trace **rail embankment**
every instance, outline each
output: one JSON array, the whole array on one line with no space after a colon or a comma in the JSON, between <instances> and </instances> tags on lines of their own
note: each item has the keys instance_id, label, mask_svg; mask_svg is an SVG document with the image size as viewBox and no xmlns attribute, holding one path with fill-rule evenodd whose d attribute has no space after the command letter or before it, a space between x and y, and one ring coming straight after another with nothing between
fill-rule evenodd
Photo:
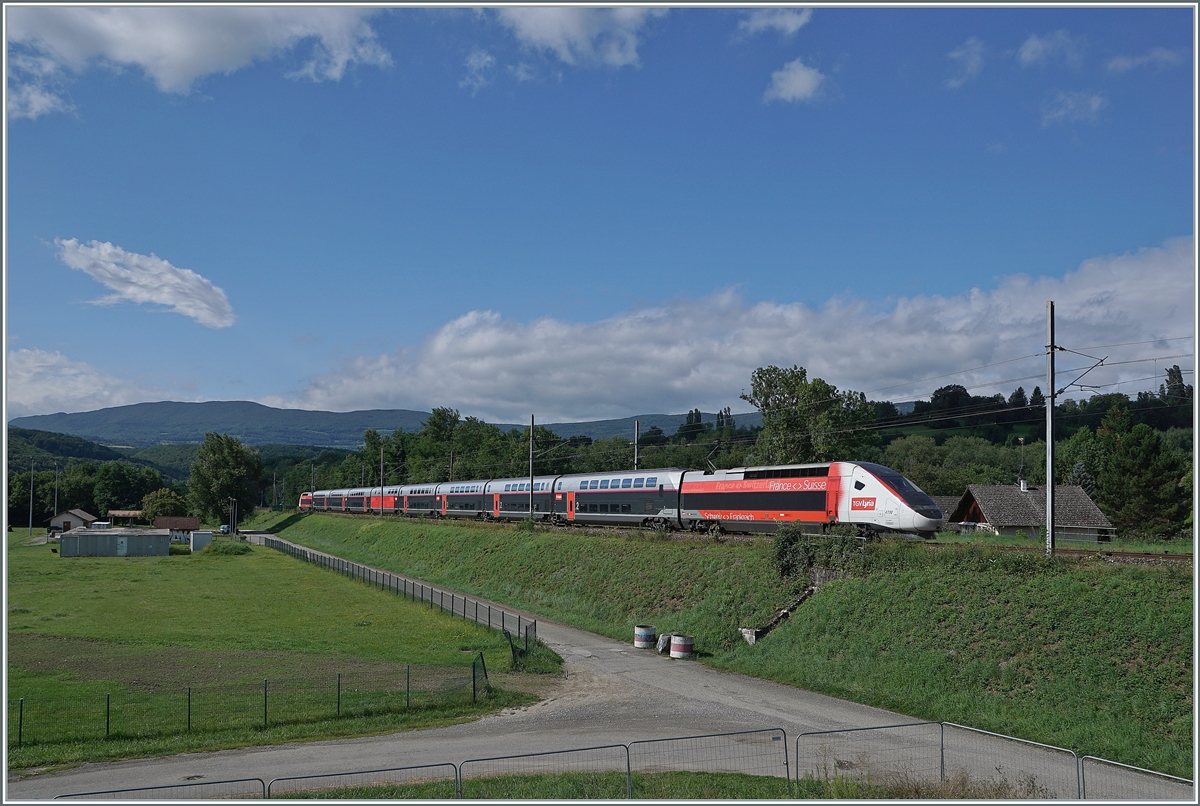
<instances>
[{"instance_id":1,"label":"rail embankment","mask_svg":"<svg viewBox=\"0 0 1200 806\"><path fill-rule=\"evenodd\" d=\"M911 542L871 544L845 562L841 577L825 585L759 643L747 645L737 628L765 624L809 582L803 575L784 579L777 573L770 539L729 539L608 530L529 530L519 526L316 515L290 521L278 534L293 542L492 600L611 637L632 640L635 625L648 624L693 635L699 659L713 665L932 720L953 721L1190 778L1192 768L1192 570L1191 566L1115 564L1096 559L1042 557L971 546L935 551Z\"/></svg>"}]
</instances>

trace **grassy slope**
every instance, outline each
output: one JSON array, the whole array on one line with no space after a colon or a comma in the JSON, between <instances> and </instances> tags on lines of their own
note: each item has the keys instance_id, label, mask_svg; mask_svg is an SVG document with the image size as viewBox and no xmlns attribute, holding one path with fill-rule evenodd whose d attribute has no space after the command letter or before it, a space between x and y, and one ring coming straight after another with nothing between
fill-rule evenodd
<instances>
[{"instance_id":1,"label":"grassy slope","mask_svg":"<svg viewBox=\"0 0 1200 806\"><path fill-rule=\"evenodd\" d=\"M322 515L313 515L281 531L282 537L350 559L387 568L544 614L610 637L632 640L634 626L652 618L659 631L676 630L695 635L699 652L726 651L743 640L736 628L767 621L786 596L785 587L775 584L768 569L768 543L721 544L707 538L679 541L605 531L524 533L515 527Z\"/></svg>"},{"instance_id":2,"label":"grassy slope","mask_svg":"<svg viewBox=\"0 0 1200 806\"><path fill-rule=\"evenodd\" d=\"M1038 557L970 549L930 552L917 545L885 548L869 576L832 581L791 620L755 647L741 647L719 660L722 666L923 718L957 722L1188 777L1192 767L1192 569L1049 561Z\"/></svg>"},{"instance_id":3,"label":"grassy slope","mask_svg":"<svg viewBox=\"0 0 1200 806\"><path fill-rule=\"evenodd\" d=\"M697 636L697 646L714 664L926 718L958 722L1185 776L1192 774L1192 568L1148 567L1045 559L975 548L930 550L913 543L883 548L865 577L832 582L767 639L752 647L743 644L736 628L763 623L792 593L770 571L768 543L728 545L701 540L673 541L612 533L523 533L514 528L316 515L283 529L281 536L352 559L396 570L521 607L613 637L629 640L635 623L654 623L660 631L678 629Z\"/></svg>"}]
</instances>

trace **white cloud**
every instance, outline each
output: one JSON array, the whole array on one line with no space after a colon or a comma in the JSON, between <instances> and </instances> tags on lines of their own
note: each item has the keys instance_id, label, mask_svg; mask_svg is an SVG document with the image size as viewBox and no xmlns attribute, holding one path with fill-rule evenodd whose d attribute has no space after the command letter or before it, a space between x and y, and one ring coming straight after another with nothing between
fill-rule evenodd
<instances>
[{"instance_id":1,"label":"white cloud","mask_svg":"<svg viewBox=\"0 0 1200 806\"><path fill-rule=\"evenodd\" d=\"M1042 126L1076 121L1095 122L1098 118L1098 112L1107 105L1107 100L1100 94L1081 92L1069 92L1057 91L1042 104Z\"/></svg>"},{"instance_id":2,"label":"white cloud","mask_svg":"<svg viewBox=\"0 0 1200 806\"><path fill-rule=\"evenodd\" d=\"M983 56L984 46L982 41L978 37L972 36L956 49L947 54L947 58L957 62L959 69L958 74L945 82L946 86L953 89L960 87L968 81L978 75L982 69L984 60Z\"/></svg>"},{"instance_id":3,"label":"white cloud","mask_svg":"<svg viewBox=\"0 0 1200 806\"><path fill-rule=\"evenodd\" d=\"M255 62L274 59L307 43L311 46L306 62L290 76L339 81L351 64L390 65L391 59L366 20L376 10L347 7L254 7L152 6L118 7L50 5L6 8L10 60L9 115L17 117L34 117L67 106L58 90L69 74L78 74L94 66L112 69L138 68L164 92L187 93L197 79L216 73L231 73Z\"/></svg>"},{"instance_id":4,"label":"white cloud","mask_svg":"<svg viewBox=\"0 0 1200 806\"><path fill-rule=\"evenodd\" d=\"M738 23L738 31L746 35L753 35L769 30L775 30L786 36L790 36L810 21L812 14L812 8L795 9L791 8L756 9Z\"/></svg>"},{"instance_id":5,"label":"white cloud","mask_svg":"<svg viewBox=\"0 0 1200 806\"><path fill-rule=\"evenodd\" d=\"M1146 65L1151 65L1160 68L1170 65L1176 65L1182 62L1180 54L1168 49L1160 47L1153 47L1145 54L1139 57L1119 56L1109 61L1108 70L1115 72L1125 72Z\"/></svg>"},{"instance_id":6,"label":"white cloud","mask_svg":"<svg viewBox=\"0 0 1200 806\"><path fill-rule=\"evenodd\" d=\"M574 65L602 64L613 67L638 65L639 36L650 18L666 15L666 9L632 7L600 8L570 6L566 7L504 7L496 11L498 18L524 45L533 49L551 51L563 62Z\"/></svg>"},{"instance_id":7,"label":"white cloud","mask_svg":"<svg viewBox=\"0 0 1200 806\"><path fill-rule=\"evenodd\" d=\"M1131 254L1093 258L1061 277L1004 277L992 291L976 288L955 297L925 296L896 299L880 311L859 300L832 300L817 310L799 303L747 303L731 290L700 298L680 298L661 308L634 310L600 322L574 323L548 318L520 324L491 311L473 311L441 327L416 349L358 358L311 380L299 395L259 399L266 405L333 410L403 407L426 410L441 404L496 422L521 422L532 413L547 422L627 416L637 412L748 406L736 398L757 366L798 364L840 388L867 392L875 399L912 400L948 383L961 383L979 394L1010 393L1018 384L1030 389L1044 377L1044 357L930 382L913 382L1043 351L1046 300L1056 301L1057 342L1072 349L1192 335L1195 293L1194 243L1190 237ZM1103 350L1115 359L1192 352L1191 342ZM1098 384L1152 375L1150 363L1099 369L1088 377ZM1158 388L1153 381L1130 388Z\"/></svg>"},{"instance_id":8,"label":"white cloud","mask_svg":"<svg viewBox=\"0 0 1200 806\"><path fill-rule=\"evenodd\" d=\"M210 328L223 328L233 325L235 317L224 291L200 275L186 268L178 268L153 254L147 256L127 251L110 243L94 241L82 246L76 239L56 239L55 244L59 249L59 257L68 267L83 271L116 293L95 300L96 304L112 304L123 300L164 305Z\"/></svg>"},{"instance_id":9,"label":"white cloud","mask_svg":"<svg viewBox=\"0 0 1200 806\"><path fill-rule=\"evenodd\" d=\"M764 93L763 102L769 102L775 100L789 102L813 99L825 76L816 69L804 65L800 59L796 59L772 74L770 85Z\"/></svg>"},{"instance_id":10,"label":"white cloud","mask_svg":"<svg viewBox=\"0 0 1200 806\"><path fill-rule=\"evenodd\" d=\"M87 363L70 360L61 353L34 349L20 349L8 352L5 363L5 375L7 416L11 418L40 414L87 411L142 402L180 399L179 393L140 383L130 382L104 373Z\"/></svg>"},{"instance_id":11,"label":"white cloud","mask_svg":"<svg viewBox=\"0 0 1200 806\"><path fill-rule=\"evenodd\" d=\"M1082 63L1082 53L1084 41L1082 37L1073 37L1065 30L1060 30L1045 36L1030 35L1017 52L1017 58L1022 67L1043 63L1060 58L1073 68L1078 68Z\"/></svg>"},{"instance_id":12,"label":"white cloud","mask_svg":"<svg viewBox=\"0 0 1200 806\"><path fill-rule=\"evenodd\" d=\"M467 73L459 83L460 88L470 88L472 96L491 81L491 71L495 64L495 58L485 50L475 50L467 58L464 63Z\"/></svg>"}]
</instances>

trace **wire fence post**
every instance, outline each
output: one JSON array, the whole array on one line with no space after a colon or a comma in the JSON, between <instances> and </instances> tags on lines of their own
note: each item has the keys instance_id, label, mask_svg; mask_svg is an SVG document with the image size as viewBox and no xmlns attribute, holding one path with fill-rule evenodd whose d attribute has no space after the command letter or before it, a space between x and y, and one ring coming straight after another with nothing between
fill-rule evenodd
<instances>
[{"instance_id":1,"label":"wire fence post","mask_svg":"<svg viewBox=\"0 0 1200 806\"><path fill-rule=\"evenodd\" d=\"M191 700L192 690L190 686L187 689L187 732L191 732L191 722L192 704Z\"/></svg>"},{"instance_id":2,"label":"wire fence post","mask_svg":"<svg viewBox=\"0 0 1200 806\"><path fill-rule=\"evenodd\" d=\"M411 666L406 665L406 709L410 708L410 694L411 690L410 683L410 674Z\"/></svg>"},{"instance_id":3,"label":"wire fence post","mask_svg":"<svg viewBox=\"0 0 1200 806\"><path fill-rule=\"evenodd\" d=\"M19 699L19 710L18 733L18 747L21 747L23 736L23 705L24 699L23 697Z\"/></svg>"},{"instance_id":4,"label":"wire fence post","mask_svg":"<svg viewBox=\"0 0 1200 806\"><path fill-rule=\"evenodd\" d=\"M106 692L106 708L105 719L106 723L105 736L108 737L110 732L110 712L111 694Z\"/></svg>"},{"instance_id":5,"label":"wire fence post","mask_svg":"<svg viewBox=\"0 0 1200 806\"><path fill-rule=\"evenodd\" d=\"M473 659L472 666L472 699L473 705L476 701L477 694L476 681L476 663Z\"/></svg>"},{"instance_id":6,"label":"wire fence post","mask_svg":"<svg viewBox=\"0 0 1200 806\"><path fill-rule=\"evenodd\" d=\"M340 717L341 709L340 710L341 698L341 682L342 674L338 672L337 677L337 716Z\"/></svg>"},{"instance_id":7,"label":"wire fence post","mask_svg":"<svg viewBox=\"0 0 1200 806\"><path fill-rule=\"evenodd\" d=\"M263 726L265 730L268 724L267 719L267 679L264 679L263 684Z\"/></svg>"}]
</instances>

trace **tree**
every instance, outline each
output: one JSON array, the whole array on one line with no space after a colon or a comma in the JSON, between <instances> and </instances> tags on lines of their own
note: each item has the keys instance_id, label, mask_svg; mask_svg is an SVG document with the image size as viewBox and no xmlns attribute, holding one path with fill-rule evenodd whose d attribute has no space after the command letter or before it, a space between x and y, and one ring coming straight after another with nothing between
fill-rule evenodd
<instances>
[{"instance_id":1,"label":"tree","mask_svg":"<svg viewBox=\"0 0 1200 806\"><path fill-rule=\"evenodd\" d=\"M207 433L192 465L188 486L190 502L193 510L202 518L219 521L228 518L230 499L236 499L238 522L250 514L258 501L262 466L258 452L226 434Z\"/></svg>"},{"instance_id":2,"label":"tree","mask_svg":"<svg viewBox=\"0 0 1200 806\"><path fill-rule=\"evenodd\" d=\"M1039 386L1035 386L1030 396L1028 405L1034 408L1045 407L1045 398Z\"/></svg>"},{"instance_id":3,"label":"tree","mask_svg":"<svg viewBox=\"0 0 1200 806\"><path fill-rule=\"evenodd\" d=\"M1029 404L1023 387L1019 387L1009 396L1007 403L1010 408L1023 408Z\"/></svg>"},{"instance_id":4,"label":"tree","mask_svg":"<svg viewBox=\"0 0 1200 806\"><path fill-rule=\"evenodd\" d=\"M1170 535L1177 531L1181 521L1177 490L1181 474L1162 447L1161 435L1141 422L1125 434L1118 435L1114 449L1106 459L1097 502L1113 524L1120 531L1147 534Z\"/></svg>"},{"instance_id":5,"label":"tree","mask_svg":"<svg viewBox=\"0 0 1200 806\"><path fill-rule=\"evenodd\" d=\"M841 392L818 377L809 382L805 369L794 365L790 370L772 366L756 369L752 375L751 392L740 396L761 411L764 426L755 445L754 460L768 464L780 464L802 462L820 462L855 458L860 450L874 442L874 433L866 429L874 422L875 410L863 394L851 391Z\"/></svg>"},{"instance_id":6,"label":"tree","mask_svg":"<svg viewBox=\"0 0 1200 806\"><path fill-rule=\"evenodd\" d=\"M1185 385L1179 365L1174 365L1166 371L1166 383L1160 386L1159 395L1163 402L1170 404L1181 404L1192 400L1193 390L1192 385Z\"/></svg>"},{"instance_id":7,"label":"tree","mask_svg":"<svg viewBox=\"0 0 1200 806\"><path fill-rule=\"evenodd\" d=\"M93 491L93 501L99 515L104 518L111 509L131 509L138 506L143 497L149 492L164 487L163 479L158 471L148 468L141 468L126 462L106 462L97 469Z\"/></svg>"},{"instance_id":8,"label":"tree","mask_svg":"<svg viewBox=\"0 0 1200 806\"><path fill-rule=\"evenodd\" d=\"M141 504L142 517L152 523L155 518L161 516L186 516L188 512L188 506L186 500L175 492L168 488L162 488L151 492L143 497Z\"/></svg>"}]
</instances>

